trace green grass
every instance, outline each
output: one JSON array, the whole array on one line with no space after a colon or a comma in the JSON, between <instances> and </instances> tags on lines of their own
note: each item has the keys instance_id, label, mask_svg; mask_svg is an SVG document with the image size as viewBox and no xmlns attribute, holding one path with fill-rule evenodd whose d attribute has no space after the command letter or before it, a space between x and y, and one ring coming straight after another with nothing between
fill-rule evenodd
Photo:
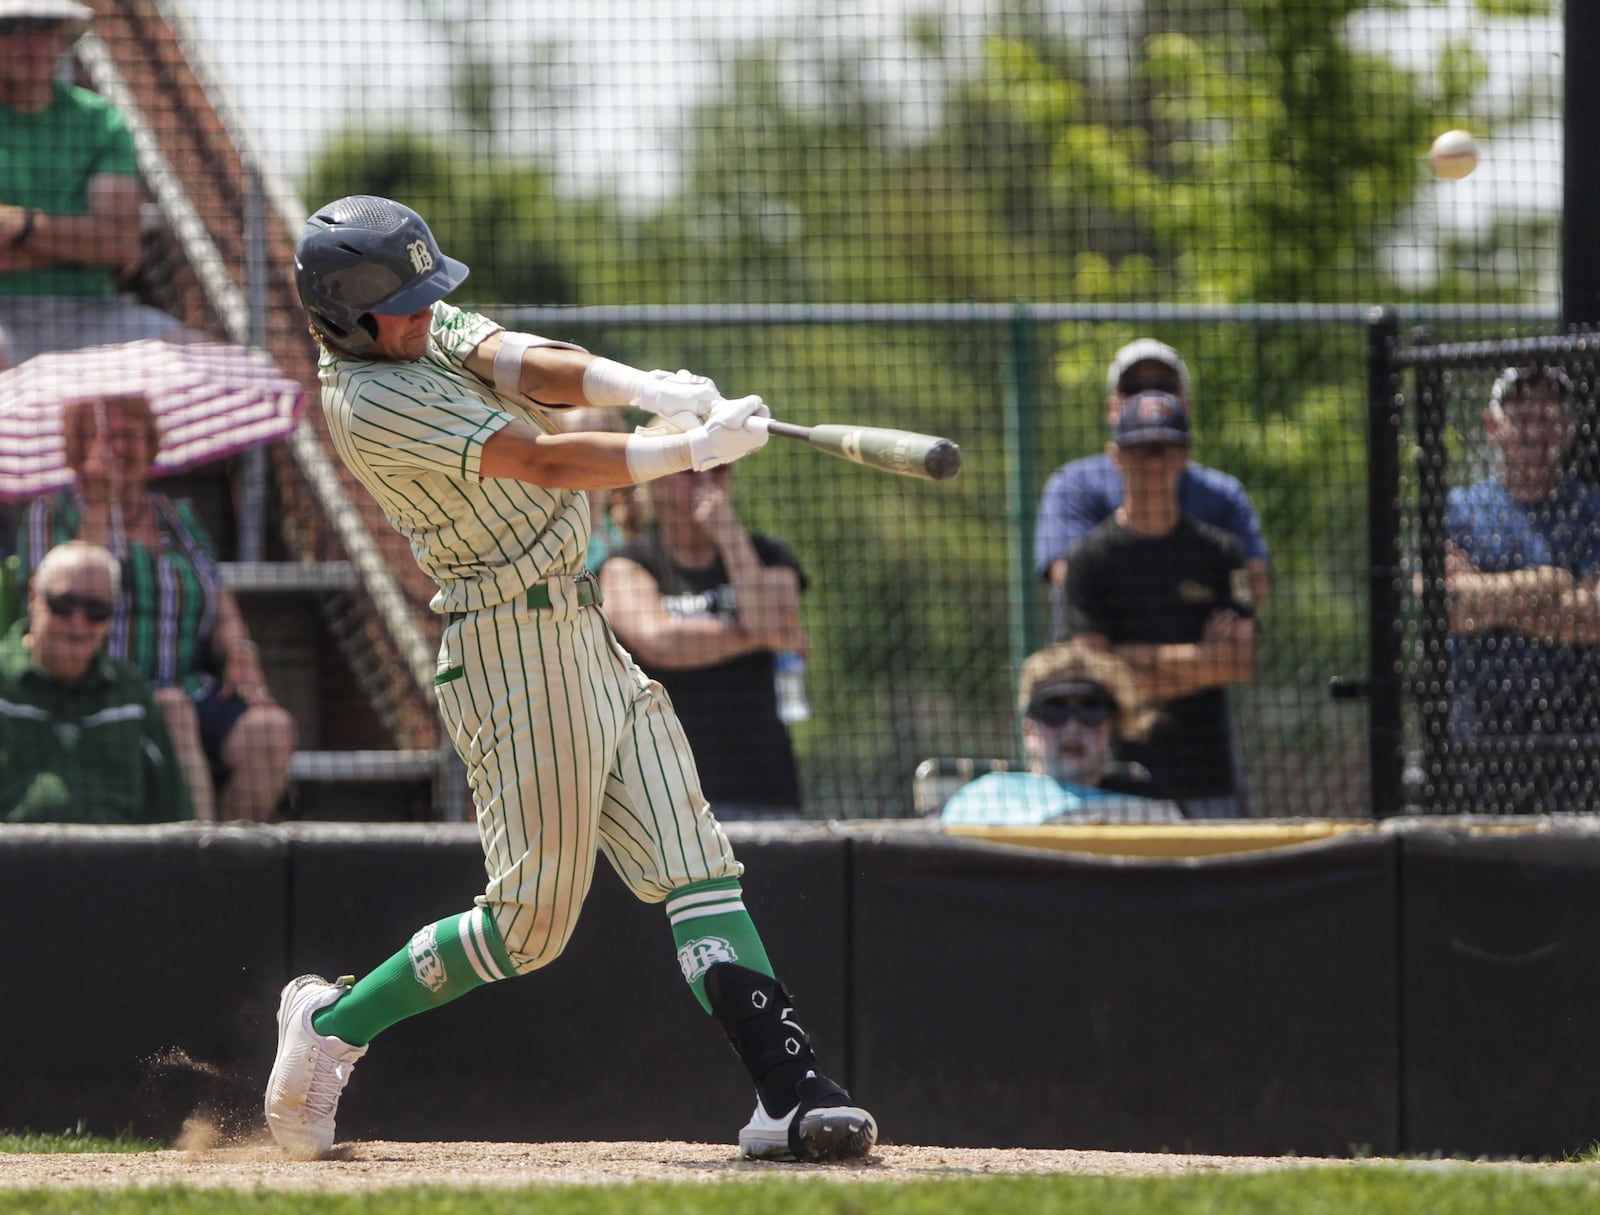
<instances>
[{"instance_id":1,"label":"green grass","mask_svg":"<svg viewBox=\"0 0 1600 1215\"><path fill-rule=\"evenodd\" d=\"M125 1131L110 1139L88 1134L81 1122L76 1128L53 1134L28 1131L20 1132L0 1132L0 1154L127 1153L160 1150L165 1144L137 1138ZM0 1210L4 1210L4 1204L0 1202Z\"/></svg>"},{"instance_id":2,"label":"green grass","mask_svg":"<svg viewBox=\"0 0 1600 1215\"><path fill-rule=\"evenodd\" d=\"M143 1190L0 1191L0 1210L35 1215L149 1215L154 1212L182 1215L298 1215L309 1210L336 1215L613 1215L748 1215L771 1212L787 1215L1590 1215L1600 1208L1600 1170L1479 1165L1384 1163L1332 1168L1289 1168L1271 1173L1131 1179L1078 1176L953 1178L904 1184L788 1177L755 1182L458 1190L430 1187L351 1194L200 1190L177 1187Z\"/></svg>"}]
</instances>

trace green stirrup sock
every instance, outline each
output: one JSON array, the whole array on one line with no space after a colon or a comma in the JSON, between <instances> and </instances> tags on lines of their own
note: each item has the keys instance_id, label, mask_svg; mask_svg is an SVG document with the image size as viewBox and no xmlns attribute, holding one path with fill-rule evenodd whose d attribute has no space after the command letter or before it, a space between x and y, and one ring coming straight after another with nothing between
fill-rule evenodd
<instances>
[{"instance_id":1,"label":"green stirrup sock","mask_svg":"<svg viewBox=\"0 0 1600 1215\"><path fill-rule=\"evenodd\" d=\"M414 934L408 945L359 980L345 996L313 1015L312 1025L318 1034L331 1035L353 1046L365 1045L383 1030L400 1021L453 1000L486 983L514 976L515 971L492 918L485 908L479 907L424 927Z\"/></svg>"},{"instance_id":2,"label":"green stirrup sock","mask_svg":"<svg viewBox=\"0 0 1600 1215\"><path fill-rule=\"evenodd\" d=\"M680 888L667 897L665 905L675 940L679 965L697 1000L709 1014L712 1009L703 984L706 971L717 962L734 962L773 978L772 968L760 937L742 901L742 889L736 877L696 883Z\"/></svg>"}]
</instances>

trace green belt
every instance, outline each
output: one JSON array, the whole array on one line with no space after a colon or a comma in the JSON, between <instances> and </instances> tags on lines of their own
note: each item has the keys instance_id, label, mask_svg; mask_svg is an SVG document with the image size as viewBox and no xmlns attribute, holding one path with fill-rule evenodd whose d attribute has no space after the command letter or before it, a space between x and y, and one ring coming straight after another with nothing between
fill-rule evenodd
<instances>
[{"instance_id":1,"label":"green belt","mask_svg":"<svg viewBox=\"0 0 1600 1215\"><path fill-rule=\"evenodd\" d=\"M575 581L576 597L579 606L595 606L604 601L596 578L592 574L580 575ZM548 609L553 605L548 583L538 583L527 588L526 601L528 607L537 610Z\"/></svg>"},{"instance_id":2,"label":"green belt","mask_svg":"<svg viewBox=\"0 0 1600 1215\"><path fill-rule=\"evenodd\" d=\"M581 607L595 606L604 602L597 579L591 572L577 576L574 580L577 604ZM526 606L535 610L549 610L553 605L548 583L540 583L527 588L525 595ZM447 624L460 620L467 613L461 612L449 612L444 616Z\"/></svg>"}]
</instances>

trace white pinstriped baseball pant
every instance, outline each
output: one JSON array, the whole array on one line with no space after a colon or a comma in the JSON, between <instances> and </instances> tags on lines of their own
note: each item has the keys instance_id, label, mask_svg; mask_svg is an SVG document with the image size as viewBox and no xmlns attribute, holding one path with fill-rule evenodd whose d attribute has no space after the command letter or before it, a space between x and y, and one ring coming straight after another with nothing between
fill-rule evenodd
<instances>
[{"instance_id":1,"label":"white pinstriped baseball pant","mask_svg":"<svg viewBox=\"0 0 1600 1215\"><path fill-rule=\"evenodd\" d=\"M531 609L522 599L452 618L441 640L436 688L441 716L468 773L489 880L479 903L489 908L519 974L553 962L569 940L591 885L597 847L639 900L656 903L688 883L742 875L742 868L704 799L689 743L662 687L645 676L615 638L601 610L577 605L570 580L551 580L553 607Z\"/></svg>"}]
</instances>

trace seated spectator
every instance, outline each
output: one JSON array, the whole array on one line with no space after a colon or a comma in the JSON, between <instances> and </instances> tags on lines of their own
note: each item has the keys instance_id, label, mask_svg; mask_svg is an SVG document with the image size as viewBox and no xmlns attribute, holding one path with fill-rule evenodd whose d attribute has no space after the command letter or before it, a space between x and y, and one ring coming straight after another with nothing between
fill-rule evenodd
<instances>
[{"instance_id":1,"label":"seated spectator","mask_svg":"<svg viewBox=\"0 0 1600 1215\"><path fill-rule=\"evenodd\" d=\"M654 527L605 561L599 576L608 614L619 638L645 672L665 686L698 762L702 788L719 820L795 817L801 810L801 793L792 742L778 710L774 656L780 651L806 649L798 605L806 581L795 553L781 539L745 530L732 501L733 466L725 465L702 472L683 471L647 483L655 518Z\"/></svg>"},{"instance_id":2,"label":"seated spectator","mask_svg":"<svg viewBox=\"0 0 1600 1215\"><path fill-rule=\"evenodd\" d=\"M1452 733L1457 739L1480 745L1463 772L1461 812L1534 813L1593 808L1592 777L1572 788L1556 773L1561 758L1539 748L1600 732L1600 610L1600 494L1568 471L1568 454L1580 431L1579 402L1571 380L1557 368L1508 368L1497 378L1483 416L1484 431L1502 459L1501 471L1480 482L1452 490L1447 498L1445 568L1451 638L1449 646ZM1493 755L1497 740L1521 748Z\"/></svg>"},{"instance_id":3,"label":"seated spectator","mask_svg":"<svg viewBox=\"0 0 1600 1215\"><path fill-rule=\"evenodd\" d=\"M641 486L629 485L616 488L586 491L590 507L591 533L586 555L586 567L597 574L607 556L637 538L642 529L643 500ZM581 406L562 411L555 416L564 432L599 432L626 433L628 429L620 409L594 406Z\"/></svg>"},{"instance_id":4,"label":"seated spectator","mask_svg":"<svg viewBox=\"0 0 1600 1215\"><path fill-rule=\"evenodd\" d=\"M1182 513L1178 489L1189 457L1190 417L1180 397L1150 390L1127 399L1109 451L1125 486L1118 511L1095 528L1071 554L1065 589L1067 625L1074 637L1095 648L1110 650L1133 668L1143 695L1162 712L1146 739L1118 746L1117 757L1144 764L1163 793L1180 799L1189 817L1233 817L1243 813L1228 723L1228 685L1254 678L1255 635L1250 582L1236 538Z\"/></svg>"},{"instance_id":5,"label":"seated spectator","mask_svg":"<svg viewBox=\"0 0 1600 1215\"><path fill-rule=\"evenodd\" d=\"M269 820L284 791L296 732L292 716L274 701L234 596L223 586L211 543L187 502L173 500L147 489L147 475L160 446L160 432L146 397L133 395L72 403L63 413L65 455L77 478L77 488L31 502L19 531L18 552L27 575L54 546L75 538L106 546L123 564L125 576L110 625L109 654L134 666L153 686L184 769L199 819ZM221 771L222 789L214 790L212 768Z\"/></svg>"},{"instance_id":6,"label":"seated spectator","mask_svg":"<svg viewBox=\"0 0 1600 1215\"><path fill-rule=\"evenodd\" d=\"M0 639L0 819L12 822L142 823L193 818L193 809L169 733L145 680L134 669L108 658L104 653L119 576L117 563L105 549L75 541L52 549L35 572L27 597L27 614Z\"/></svg>"},{"instance_id":7,"label":"seated spectator","mask_svg":"<svg viewBox=\"0 0 1600 1215\"><path fill-rule=\"evenodd\" d=\"M118 292L118 279L136 268L141 256L140 215L144 199L132 137L121 114L108 100L89 90L60 83L56 78L58 63L91 22L94 10L73 0L0 0L0 257L0 327L7 331L12 362L19 363L39 352L156 337L192 337L173 317Z\"/></svg>"},{"instance_id":8,"label":"seated spectator","mask_svg":"<svg viewBox=\"0 0 1600 1215\"><path fill-rule=\"evenodd\" d=\"M1112 741L1143 738L1154 716L1143 702L1133 672L1115 656L1075 643L1056 643L1029 656L1022 666L1018 700L1027 770L990 772L958 788L941 809L940 821L946 824L1031 825L1053 822L1175 822L1183 817L1177 802L1153 796L1147 772L1112 762Z\"/></svg>"}]
</instances>

